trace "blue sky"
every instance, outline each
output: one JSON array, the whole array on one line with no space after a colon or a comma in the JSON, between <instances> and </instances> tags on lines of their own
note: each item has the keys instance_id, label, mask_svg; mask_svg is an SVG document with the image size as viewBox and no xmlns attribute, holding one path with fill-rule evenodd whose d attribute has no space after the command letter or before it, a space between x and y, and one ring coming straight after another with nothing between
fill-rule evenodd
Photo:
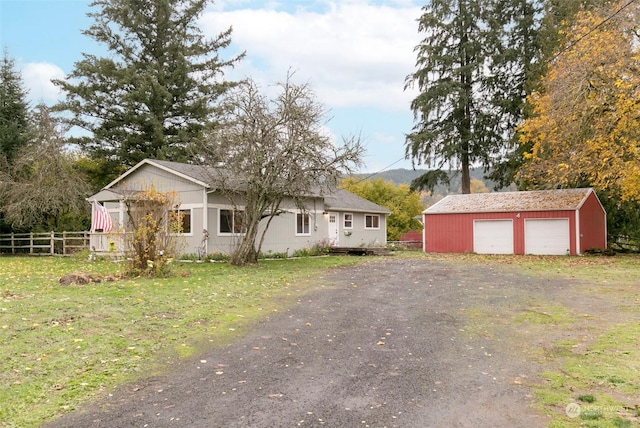
<instances>
[{"instance_id":1,"label":"blue sky","mask_svg":"<svg viewBox=\"0 0 640 428\"><path fill-rule=\"evenodd\" d=\"M417 92L403 90L405 77L414 71L415 57L413 49L421 39L416 27L422 0L220 0L210 5L199 21L204 33L213 36L232 26L232 45L228 52L229 58L235 53L245 51L247 56L227 77L231 79L250 77L265 88L284 79L288 69L296 70L295 78L309 83L319 100L329 111L328 131L338 140L343 136L360 135L367 150L361 172L376 172L385 168L411 168L411 162L404 159L404 137L413 127L413 116L409 106ZM0 0L0 44L16 62L16 67L21 73L31 101L54 102L62 96L50 82L50 78L64 78L73 68L74 63L82 58L82 53L106 54L101 46L80 33L93 23L86 15L91 9L89 0Z\"/></svg>"}]
</instances>

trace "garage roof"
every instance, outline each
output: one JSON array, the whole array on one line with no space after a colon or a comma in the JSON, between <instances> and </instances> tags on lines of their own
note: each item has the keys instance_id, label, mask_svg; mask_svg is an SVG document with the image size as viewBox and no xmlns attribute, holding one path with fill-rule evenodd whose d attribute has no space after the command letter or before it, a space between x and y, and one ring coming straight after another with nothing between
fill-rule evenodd
<instances>
[{"instance_id":1,"label":"garage roof","mask_svg":"<svg viewBox=\"0 0 640 428\"><path fill-rule=\"evenodd\" d=\"M424 211L424 214L494 212L541 211L575 210L579 208L593 190L589 188L581 188L579 189L565 189L515 192L505 192L449 195Z\"/></svg>"}]
</instances>

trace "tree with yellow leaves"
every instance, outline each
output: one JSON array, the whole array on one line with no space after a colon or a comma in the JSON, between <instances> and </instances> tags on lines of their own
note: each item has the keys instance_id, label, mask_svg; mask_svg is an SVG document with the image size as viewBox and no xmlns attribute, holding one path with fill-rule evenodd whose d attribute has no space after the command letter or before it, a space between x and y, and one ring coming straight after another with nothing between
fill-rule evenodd
<instances>
[{"instance_id":1,"label":"tree with yellow leaves","mask_svg":"<svg viewBox=\"0 0 640 428\"><path fill-rule=\"evenodd\" d=\"M563 34L564 42L549 66L548 74L543 78L541 91L531 95L528 100L535 114L519 127L521 144L529 144L532 150L525 154L525 162L517 175L522 188L547 188L592 186L622 201L640 202L640 32L640 4L624 0L593 12L578 12L570 32Z\"/></svg>"},{"instance_id":2,"label":"tree with yellow leaves","mask_svg":"<svg viewBox=\"0 0 640 428\"><path fill-rule=\"evenodd\" d=\"M410 190L409 185L405 184L394 185L394 183L380 178L372 180L361 180L351 177L343 179L340 183L339 187L386 208L393 212L387 219L387 239L390 241L398 241L403 234L411 230L420 230L422 227L420 223L415 217L419 217L424 208L421 201L420 195L414 191Z\"/></svg>"}]
</instances>

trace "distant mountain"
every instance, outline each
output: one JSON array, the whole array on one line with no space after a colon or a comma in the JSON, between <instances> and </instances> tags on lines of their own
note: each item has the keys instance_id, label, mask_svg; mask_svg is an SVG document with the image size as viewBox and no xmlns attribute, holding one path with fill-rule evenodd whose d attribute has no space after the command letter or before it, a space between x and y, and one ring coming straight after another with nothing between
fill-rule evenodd
<instances>
[{"instance_id":1,"label":"distant mountain","mask_svg":"<svg viewBox=\"0 0 640 428\"><path fill-rule=\"evenodd\" d=\"M353 177L357 178L374 180L382 177L384 180L393 182L395 185L404 184L410 185L412 181L428 171L425 169L411 170L402 168L400 169L394 169L372 174L354 174ZM461 177L459 172L449 172L450 182L450 186L439 185L435 189L434 194L438 194L445 195L451 193L458 193L460 190ZM495 182L484 178L484 173L482 168L475 168L470 170L470 175L471 179L476 179L482 181L490 192L494 190Z\"/></svg>"}]
</instances>

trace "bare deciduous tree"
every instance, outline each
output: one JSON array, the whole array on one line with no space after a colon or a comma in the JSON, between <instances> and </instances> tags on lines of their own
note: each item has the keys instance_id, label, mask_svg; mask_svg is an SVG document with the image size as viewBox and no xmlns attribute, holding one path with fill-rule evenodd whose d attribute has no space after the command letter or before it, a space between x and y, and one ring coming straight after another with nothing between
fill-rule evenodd
<instances>
[{"instance_id":1,"label":"bare deciduous tree","mask_svg":"<svg viewBox=\"0 0 640 428\"><path fill-rule=\"evenodd\" d=\"M282 213L281 204L285 198L291 198L301 208L305 199L334 188L341 176L359 164L363 150L358 137L343 138L341 144L335 144L323 127L326 111L317 101L313 92L308 84L297 84L292 81L293 74L289 73L285 81L277 84L278 94L271 100L260 89L255 82L249 79L230 91L222 106L223 114L219 127L210 134L200 148L200 157L207 166L219 166L212 180L224 194L234 207L240 207L242 228L236 247L231 255L231 264L238 265L256 262L267 230L273 218ZM266 223L260 235L259 228L262 220Z\"/></svg>"},{"instance_id":2,"label":"bare deciduous tree","mask_svg":"<svg viewBox=\"0 0 640 428\"><path fill-rule=\"evenodd\" d=\"M6 222L17 228L31 228L39 225L58 230L62 217L77 216L88 213L89 206L84 199L90 192L89 186L80 171L76 168L76 155L67 150L63 136L66 131L59 121L51 116L47 107L41 104L30 115L30 142L15 153L11 164L5 164L0 170L0 199L6 202L0 207Z\"/></svg>"}]
</instances>

